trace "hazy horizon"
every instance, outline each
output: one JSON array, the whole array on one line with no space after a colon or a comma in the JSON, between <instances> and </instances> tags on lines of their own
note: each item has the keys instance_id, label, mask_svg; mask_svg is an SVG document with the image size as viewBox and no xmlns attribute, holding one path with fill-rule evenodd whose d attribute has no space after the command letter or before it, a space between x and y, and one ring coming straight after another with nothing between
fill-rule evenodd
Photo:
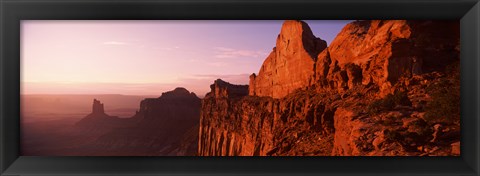
<instances>
[{"instance_id":1,"label":"hazy horizon","mask_svg":"<svg viewBox=\"0 0 480 176\"><path fill-rule=\"evenodd\" d=\"M145 94L146 95L139 94L141 95L133 94L124 94L106 93L101 93L97 94L93 93L94 94L88 93L33 93L31 94L20 94L23 96L86 96L84 95L93 96L136 96L150 98L157 98L161 96L161 93L157 95L151 95ZM196 94L198 98L204 98L205 95L200 95L195 92L191 91L192 92Z\"/></svg>"},{"instance_id":2,"label":"hazy horizon","mask_svg":"<svg viewBox=\"0 0 480 176\"><path fill-rule=\"evenodd\" d=\"M163 20L112 21L94 20L23 20L20 24L20 67L19 136L18 153L22 156L183 156L205 157L210 156L305 156L309 157L368 156L461 156L461 121L460 20L347 20L287 21L265 21L217 20L213 21ZM314 36L305 28L310 27ZM327 45L315 37L325 40Z\"/></svg>"},{"instance_id":3,"label":"hazy horizon","mask_svg":"<svg viewBox=\"0 0 480 176\"><path fill-rule=\"evenodd\" d=\"M250 74L259 72L262 63L275 45L276 39L280 31L283 20L259 21L108 21L43 20L22 20L21 25L21 94L31 95L38 94L106 94L135 95L160 95L177 87L184 87L201 98L210 90L209 86L215 80L220 78L233 84L248 84ZM307 21L314 34L329 44L348 21L342 20L337 21L327 20Z\"/></svg>"}]
</instances>

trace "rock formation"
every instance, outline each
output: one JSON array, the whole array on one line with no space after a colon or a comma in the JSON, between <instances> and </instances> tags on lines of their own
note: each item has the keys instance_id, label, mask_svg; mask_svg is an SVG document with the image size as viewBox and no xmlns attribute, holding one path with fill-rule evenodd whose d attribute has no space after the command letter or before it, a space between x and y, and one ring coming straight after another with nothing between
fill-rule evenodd
<instances>
[{"instance_id":1,"label":"rock formation","mask_svg":"<svg viewBox=\"0 0 480 176\"><path fill-rule=\"evenodd\" d=\"M258 75L254 74L250 76L248 95L244 93L233 96L228 93L239 87L217 80L211 87L211 91L202 101L198 154L203 156L288 155L385 156L430 156L459 155L460 136L459 129L459 21L417 21L395 20L374 20L372 21L357 21L347 24L327 48L323 41L314 37L306 23L299 21L286 21L277 40L276 46L264 62Z\"/></svg>"},{"instance_id":2,"label":"rock formation","mask_svg":"<svg viewBox=\"0 0 480 176\"><path fill-rule=\"evenodd\" d=\"M320 90L325 88L336 89L340 92L359 84L367 85L372 84L379 86L382 96L393 93L392 86L402 77L409 77L423 73L429 73L435 71L444 71L445 67L459 59L459 52L454 50L459 44L459 28L458 21L417 21L395 20L375 20L371 21L356 21L346 25L328 47L317 58L315 74L316 72L315 81L311 85L317 85Z\"/></svg>"},{"instance_id":3,"label":"rock formation","mask_svg":"<svg viewBox=\"0 0 480 176\"><path fill-rule=\"evenodd\" d=\"M103 131L97 135L95 140L82 147L90 150L84 151L85 155L106 156L189 156L196 155L198 140L198 128L201 103L199 98L193 93L184 88L177 88L172 91L164 92L159 98L148 98L141 101L139 110L133 117L127 118L110 117L103 112L103 104L94 99L93 109L92 113L77 123L77 126L103 129Z\"/></svg>"},{"instance_id":4,"label":"rock formation","mask_svg":"<svg viewBox=\"0 0 480 176\"><path fill-rule=\"evenodd\" d=\"M189 120L193 119L198 121L198 117L200 104L200 99L192 91L191 93L184 88L177 88L172 91L167 92L163 93L159 98L148 98L140 102L140 109L134 117L144 119L153 119L151 118L161 119L172 118L176 120Z\"/></svg>"},{"instance_id":5,"label":"rock formation","mask_svg":"<svg viewBox=\"0 0 480 176\"><path fill-rule=\"evenodd\" d=\"M252 96L267 96L275 98L281 98L295 90L309 85L310 78L314 75L314 68L317 55L328 46L325 41L315 37L307 24L301 21L286 21L282 26L281 31L277 38L276 45L263 63L258 75L252 75L250 78L250 87L249 94Z\"/></svg>"},{"instance_id":6,"label":"rock formation","mask_svg":"<svg viewBox=\"0 0 480 176\"><path fill-rule=\"evenodd\" d=\"M111 116L105 113L104 108L104 104L99 101L100 100L94 99L93 101L92 108L92 112L88 115L76 123L75 126L80 129L86 131L84 132L97 133L102 133L110 130L114 128L125 127L131 125L135 123L135 119L120 118L116 116Z\"/></svg>"},{"instance_id":7,"label":"rock formation","mask_svg":"<svg viewBox=\"0 0 480 176\"><path fill-rule=\"evenodd\" d=\"M104 110L104 106L101 102L96 99L94 99L92 107L92 114L105 114Z\"/></svg>"},{"instance_id":8,"label":"rock formation","mask_svg":"<svg viewBox=\"0 0 480 176\"><path fill-rule=\"evenodd\" d=\"M200 123L199 149L198 154L202 156L249 156L260 155L264 156L295 155L327 155L332 144L333 120L333 114L334 110L330 104L326 102L321 102L322 96L298 94L288 96L283 100L275 99L267 97L253 97L244 95L235 99L218 96L207 96L203 99ZM228 84L217 80L211 87L213 92L213 88L220 89L228 91L232 88L238 88L239 86ZM303 154L296 153L304 150Z\"/></svg>"},{"instance_id":9,"label":"rock formation","mask_svg":"<svg viewBox=\"0 0 480 176\"><path fill-rule=\"evenodd\" d=\"M220 79L218 79L213 82L215 83L210 86L212 92L206 93L208 94L204 97L224 98L232 98L242 97L248 95L248 86L246 85L233 85Z\"/></svg>"}]
</instances>

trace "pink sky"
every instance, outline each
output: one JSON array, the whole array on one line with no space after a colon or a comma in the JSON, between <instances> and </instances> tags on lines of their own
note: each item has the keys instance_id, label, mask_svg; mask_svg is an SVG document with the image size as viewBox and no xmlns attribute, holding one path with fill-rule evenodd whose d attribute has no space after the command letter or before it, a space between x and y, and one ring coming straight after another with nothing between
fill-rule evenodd
<instances>
[{"instance_id":1,"label":"pink sky","mask_svg":"<svg viewBox=\"0 0 480 176\"><path fill-rule=\"evenodd\" d=\"M209 91L209 86L215 79L220 78L235 84L248 84L248 74L257 73L263 61L275 44L276 37L279 33L282 21L54 21L30 20L21 22L21 78L22 94L115 94L138 95L159 95L176 87L184 87L202 96ZM324 39L329 43L348 21L307 21L317 37Z\"/></svg>"}]
</instances>

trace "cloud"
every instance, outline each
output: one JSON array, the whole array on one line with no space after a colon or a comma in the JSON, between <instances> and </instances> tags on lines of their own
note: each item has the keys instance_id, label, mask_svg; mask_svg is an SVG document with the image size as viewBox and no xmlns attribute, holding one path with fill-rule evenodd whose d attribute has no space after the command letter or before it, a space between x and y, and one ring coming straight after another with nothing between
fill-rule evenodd
<instances>
[{"instance_id":1,"label":"cloud","mask_svg":"<svg viewBox=\"0 0 480 176\"><path fill-rule=\"evenodd\" d=\"M208 80L210 80L212 84L215 79L221 79L225 81L231 82L233 84L248 84L249 82L249 78L250 74L229 74L225 75L219 74L195 74L197 75L192 75L184 79Z\"/></svg>"},{"instance_id":2,"label":"cloud","mask_svg":"<svg viewBox=\"0 0 480 176\"><path fill-rule=\"evenodd\" d=\"M209 63L208 64L208 65L216 67L222 67L228 65L226 62L211 62Z\"/></svg>"},{"instance_id":3,"label":"cloud","mask_svg":"<svg viewBox=\"0 0 480 176\"><path fill-rule=\"evenodd\" d=\"M206 78L226 78L243 77L249 77L249 74L228 74L224 75L220 74L194 74L196 75L192 75L191 78L203 78L201 79Z\"/></svg>"},{"instance_id":4,"label":"cloud","mask_svg":"<svg viewBox=\"0 0 480 176\"><path fill-rule=\"evenodd\" d=\"M173 50L179 49L181 47L175 46L173 47L157 47L157 49L170 51Z\"/></svg>"},{"instance_id":5,"label":"cloud","mask_svg":"<svg viewBox=\"0 0 480 176\"><path fill-rule=\"evenodd\" d=\"M235 49L223 47L214 47L215 50L222 51L228 51L226 52L231 51L235 51Z\"/></svg>"},{"instance_id":6,"label":"cloud","mask_svg":"<svg viewBox=\"0 0 480 176\"><path fill-rule=\"evenodd\" d=\"M214 47L215 58L235 58L244 57L257 58L261 58L266 57L268 53L264 51L258 50L259 51L249 50L242 50L230 48L222 47Z\"/></svg>"},{"instance_id":7,"label":"cloud","mask_svg":"<svg viewBox=\"0 0 480 176\"><path fill-rule=\"evenodd\" d=\"M176 86L171 83L109 83L87 82L25 82L21 84L23 84L25 88L22 91L23 94L89 94L113 94L136 95L161 95L161 93L167 91L172 90Z\"/></svg>"},{"instance_id":8,"label":"cloud","mask_svg":"<svg viewBox=\"0 0 480 176\"><path fill-rule=\"evenodd\" d=\"M102 43L105 45L127 45L129 44L125 42L113 41L107 41Z\"/></svg>"},{"instance_id":9,"label":"cloud","mask_svg":"<svg viewBox=\"0 0 480 176\"><path fill-rule=\"evenodd\" d=\"M97 94L113 94L136 95L151 95L160 96L162 92L170 91L178 87L183 87L190 91L194 92L198 96L203 98L206 93L210 92L210 85L213 84L216 79L221 79L232 84L243 85L248 85L249 81L249 74L229 74L225 75L217 74L198 74L196 75L182 76L177 78L176 82L160 83L117 83L73 82L22 82L23 87L21 94Z\"/></svg>"},{"instance_id":10,"label":"cloud","mask_svg":"<svg viewBox=\"0 0 480 176\"><path fill-rule=\"evenodd\" d=\"M186 61L191 62L198 62L200 60L196 59L189 59Z\"/></svg>"},{"instance_id":11,"label":"cloud","mask_svg":"<svg viewBox=\"0 0 480 176\"><path fill-rule=\"evenodd\" d=\"M248 85L249 81L249 74L231 74L227 75L215 74L197 74L195 75L185 76L178 79L178 81L177 85L181 85L191 91L195 92L199 97L203 97L206 93L210 92L210 85L213 84L216 79L221 79L228 82L232 84L241 85Z\"/></svg>"}]
</instances>

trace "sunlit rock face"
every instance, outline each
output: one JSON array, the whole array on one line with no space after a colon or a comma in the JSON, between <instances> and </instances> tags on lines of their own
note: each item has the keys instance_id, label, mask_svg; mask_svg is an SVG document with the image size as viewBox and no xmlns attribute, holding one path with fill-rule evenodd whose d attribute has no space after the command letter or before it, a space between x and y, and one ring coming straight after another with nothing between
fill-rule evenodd
<instances>
[{"instance_id":1,"label":"sunlit rock face","mask_svg":"<svg viewBox=\"0 0 480 176\"><path fill-rule=\"evenodd\" d=\"M267 96L275 98L281 98L299 88L307 86L314 73L314 67L316 58L318 54L327 47L326 42L314 36L310 28L305 22L299 21L285 21L282 26L281 31L277 38L276 46L265 60L261 67L258 75L250 77L250 89L249 94L252 96Z\"/></svg>"},{"instance_id":2,"label":"sunlit rock face","mask_svg":"<svg viewBox=\"0 0 480 176\"><path fill-rule=\"evenodd\" d=\"M220 79L214 80L214 84L210 85L211 91L212 92L207 93L205 97L208 98L212 97L215 98L235 98L242 97L248 95L249 90L247 85L234 85L224 81Z\"/></svg>"},{"instance_id":3,"label":"sunlit rock face","mask_svg":"<svg viewBox=\"0 0 480 176\"><path fill-rule=\"evenodd\" d=\"M459 59L459 28L458 21L419 21L397 20L376 20L368 21L356 21L346 25L329 46L329 47L319 54L316 62L315 79L311 84L321 89L335 89L342 92L355 86L361 84L365 85L374 84L380 87L380 95L383 96L393 92L392 86L402 77L411 77L415 75L437 71L444 71L446 66L453 63Z\"/></svg>"},{"instance_id":4,"label":"sunlit rock face","mask_svg":"<svg viewBox=\"0 0 480 176\"><path fill-rule=\"evenodd\" d=\"M276 46L264 62L258 75L251 74L247 95L243 93L232 96L227 92L244 87L226 84L222 81L215 81L211 88L211 92L203 99L200 118L198 154L204 156L361 156L432 156L458 155L460 142L459 113L440 113L445 109L456 111L448 105L459 106L459 21L452 21L366 20L368 21L355 21L345 26L327 49L323 41L314 37L307 25L300 21L286 21L277 40Z\"/></svg>"},{"instance_id":5,"label":"sunlit rock face","mask_svg":"<svg viewBox=\"0 0 480 176\"><path fill-rule=\"evenodd\" d=\"M332 143L333 121L334 108L327 101L321 102L322 96L317 96L313 94L308 95L303 93L293 93L282 99L275 99L268 97L262 97L248 96L246 94L233 97L217 96L206 96L202 101L202 110L200 118L199 145L198 154L202 156L266 156L297 155L299 150L303 150L310 155L324 155L329 154ZM219 89L228 92L232 89L247 88L244 86L234 85L216 80L212 86L211 95ZM295 146L291 145L296 142ZM318 141L322 142L314 143Z\"/></svg>"}]
</instances>

